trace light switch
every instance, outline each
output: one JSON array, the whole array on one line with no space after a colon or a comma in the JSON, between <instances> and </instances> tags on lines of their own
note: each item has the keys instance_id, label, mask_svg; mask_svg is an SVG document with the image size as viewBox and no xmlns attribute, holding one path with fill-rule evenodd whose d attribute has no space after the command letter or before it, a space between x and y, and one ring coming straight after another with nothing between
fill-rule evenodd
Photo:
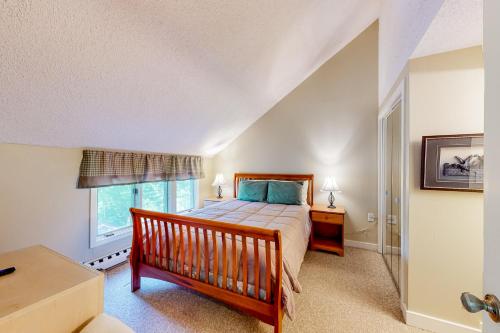
<instances>
[{"instance_id":1,"label":"light switch","mask_svg":"<svg viewBox=\"0 0 500 333\"><path fill-rule=\"evenodd\" d=\"M368 213L368 222L372 223L375 222L375 214L373 213Z\"/></svg>"}]
</instances>

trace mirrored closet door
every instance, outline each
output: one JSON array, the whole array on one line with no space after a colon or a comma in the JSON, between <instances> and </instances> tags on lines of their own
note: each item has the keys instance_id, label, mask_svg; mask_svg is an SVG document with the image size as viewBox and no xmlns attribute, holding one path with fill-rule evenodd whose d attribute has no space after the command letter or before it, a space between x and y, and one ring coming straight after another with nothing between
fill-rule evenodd
<instances>
[{"instance_id":1,"label":"mirrored closet door","mask_svg":"<svg viewBox=\"0 0 500 333\"><path fill-rule=\"evenodd\" d=\"M383 234L383 256L389 270L396 285L399 291L400 277L401 229L401 148L401 101L393 106L392 111L385 120L384 132L384 173L385 203Z\"/></svg>"}]
</instances>

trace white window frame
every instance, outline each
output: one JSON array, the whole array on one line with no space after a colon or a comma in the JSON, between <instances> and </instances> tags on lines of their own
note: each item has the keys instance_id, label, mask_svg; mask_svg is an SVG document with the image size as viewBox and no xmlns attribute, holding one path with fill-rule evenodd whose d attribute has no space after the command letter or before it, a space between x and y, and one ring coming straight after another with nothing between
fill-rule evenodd
<instances>
[{"instance_id":1,"label":"white window frame","mask_svg":"<svg viewBox=\"0 0 500 333\"><path fill-rule=\"evenodd\" d=\"M98 235L98 216L97 197L98 195L96 187L90 190L90 248L94 248L126 238L131 238L132 234L132 226L119 229L104 235ZM167 203L169 212L181 213L190 211L193 209L189 209L181 212L177 212L176 201L177 201L176 192L176 181L168 181L168 203ZM193 180L194 202L193 210L199 207L199 180ZM134 206L137 206L142 203L142 190L139 190L134 199Z\"/></svg>"}]
</instances>

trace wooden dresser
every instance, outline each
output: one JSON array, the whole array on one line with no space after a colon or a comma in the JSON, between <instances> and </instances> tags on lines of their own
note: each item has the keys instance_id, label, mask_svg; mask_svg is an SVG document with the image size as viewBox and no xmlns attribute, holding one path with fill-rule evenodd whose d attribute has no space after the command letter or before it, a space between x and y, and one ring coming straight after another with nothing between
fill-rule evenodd
<instances>
[{"instance_id":1,"label":"wooden dresser","mask_svg":"<svg viewBox=\"0 0 500 333\"><path fill-rule=\"evenodd\" d=\"M0 268L15 266L16 270L14 273L0 277L0 332L18 333L33 332L42 333L77 332L94 317L103 312L103 297L104 275L79 264L43 246L34 246L15 251L0 254Z\"/></svg>"},{"instance_id":2,"label":"wooden dresser","mask_svg":"<svg viewBox=\"0 0 500 333\"><path fill-rule=\"evenodd\" d=\"M311 250L322 250L336 253L341 256L344 256L344 221L345 209L339 205L334 209L328 208L326 204L324 205L313 205L310 211L310 215L312 223L312 227L310 241L310 246Z\"/></svg>"}]
</instances>

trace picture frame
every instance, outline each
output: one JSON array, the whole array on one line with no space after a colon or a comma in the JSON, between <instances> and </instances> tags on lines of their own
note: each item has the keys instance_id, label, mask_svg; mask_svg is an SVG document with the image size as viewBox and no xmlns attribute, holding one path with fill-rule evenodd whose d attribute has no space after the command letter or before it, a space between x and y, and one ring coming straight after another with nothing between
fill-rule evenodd
<instances>
[{"instance_id":1,"label":"picture frame","mask_svg":"<svg viewBox=\"0 0 500 333\"><path fill-rule=\"evenodd\" d=\"M483 192L484 186L484 134L480 133L478 134L463 134L445 135L423 136L422 141L421 176L420 189L425 190L459 191L474 192Z\"/></svg>"}]
</instances>

